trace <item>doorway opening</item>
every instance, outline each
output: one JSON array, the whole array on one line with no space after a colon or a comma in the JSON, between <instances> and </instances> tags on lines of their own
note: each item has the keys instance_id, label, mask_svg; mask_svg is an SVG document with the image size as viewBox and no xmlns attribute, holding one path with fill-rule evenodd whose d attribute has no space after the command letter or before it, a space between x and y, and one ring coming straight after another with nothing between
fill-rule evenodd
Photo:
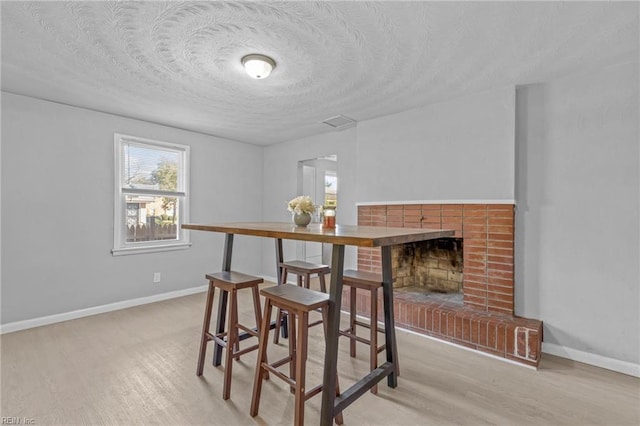
<instances>
[{"instance_id":1,"label":"doorway opening","mask_svg":"<svg viewBox=\"0 0 640 426\"><path fill-rule=\"evenodd\" d=\"M337 207L338 183L337 167L338 163L338 158L336 154L300 161L298 164L298 195L309 195L315 203L316 211L312 218L312 223L319 223L321 220L320 211L323 206L328 206ZM299 242L297 245L297 259L303 259L308 262L324 264L329 264L331 257L331 245L314 242Z\"/></svg>"}]
</instances>

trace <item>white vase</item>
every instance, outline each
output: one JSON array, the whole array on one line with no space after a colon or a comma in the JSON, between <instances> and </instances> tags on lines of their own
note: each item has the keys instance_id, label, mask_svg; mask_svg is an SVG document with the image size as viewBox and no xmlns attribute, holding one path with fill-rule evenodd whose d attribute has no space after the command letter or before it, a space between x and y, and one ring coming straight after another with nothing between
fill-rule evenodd
<instances>
[{"instance_id":1,"label":"white vase","mask_svg":"<svg viewBox=\"0 0 640 426\"><path fill-rule=\"evenodd\" d=\"M295 225L301 227L305 227L310 223L312 218L310 213L304 212L300 213L295 213L292 215L292 219Z\"/></svg>"}]
</instances>

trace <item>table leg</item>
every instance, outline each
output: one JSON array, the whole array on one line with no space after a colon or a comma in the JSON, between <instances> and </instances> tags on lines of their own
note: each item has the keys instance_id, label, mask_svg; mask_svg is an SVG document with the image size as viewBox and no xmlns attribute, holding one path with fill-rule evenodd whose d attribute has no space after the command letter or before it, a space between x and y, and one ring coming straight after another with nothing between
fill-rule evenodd
<instances>
[{"instance_id":1,"label":"table leg","mask_svg":"<svg viewBox=\"0 0 640 426\"><path fill-rule=\"evenodd\" d=\"M277 280L277 284L280 284L282 276L282 269L280 265L283 261L283 250L282 239L275 239L275 245L276 265L277 269L276 272Z\"/></svg>"},{"instance_id":2,"label":"table leg","mask_svg":"<svg viewBox=\"0 0 640 426\"><path fill-rule=\"evenodd\" d=\"M387 376L388 386L392 388L397 387L397 368L395 364L397 361L397 347L395 331L393 304L393 282L392 273L391 246L381 246L382 262L383 294L385 328L386 360L394 366L393 372Z\"/></svg>"},{"instance_id":3,"label":"table leg","mask_svg":"<svg viewBox=\"0 0 640 426\"><path fill-rule=\"evenodd\" d=\"M277 284L279 285L282 281L282 275L283 271L280 265L283 261L283 250L282 239L277 238L275 241L276 267ZM282 338L288 338L288 320L287 315L283 315L280 326L281 334Z\"/></svg>"},{"instance_id":4,"label":"table leg","mask_svg":"<svg viewBox=\"0 0 640 426\"><path fill-rule=\"evenodd\" d=\"M321 418L321 425L330 426L333 424L334 412L334 408L336 396L333 390L336 389L338 345L340 318L341 301L342 297L344 256L345 249L344 245L338 245L334 244L332 251L331 276L329 295L329 303L327 324L326 347L324 366Z\"/></svg>"},{"instance_id":5,"label":"table leg","mask_svg":"<svg viewBox=\"0 0 640 426\"><path fill-rule=\"evenodd\" d=\"M225 323L228 293L227 291L221 291L218 306L216 332L218 334L223 333L225 328ZM222 271L231 271L231 265L234 234L226 234L224 247ZM214 349L213 365L218 367L221 363L223 347L216 343L215 342Z\"/></svg>"}]
</instances>

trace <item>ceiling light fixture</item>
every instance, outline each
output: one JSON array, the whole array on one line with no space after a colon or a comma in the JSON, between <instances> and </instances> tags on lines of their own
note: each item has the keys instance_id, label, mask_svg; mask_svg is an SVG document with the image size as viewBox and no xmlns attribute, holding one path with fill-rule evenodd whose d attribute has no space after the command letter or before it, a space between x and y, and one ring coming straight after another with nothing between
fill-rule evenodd
<instances>
[{"instance_id":1,"label":"ceiling light fixture","mask_svg":"<svg viewBox=\"0 0 640 426\"><path fill-rule=\"evenodd\" d=\"M276 65L275 61L271 58L267 56L259 54L251 54L243 57L241 61L246 71L252 78L259 79L263 79L269 76L269 75Z\"/></svg>"}]
</instances>

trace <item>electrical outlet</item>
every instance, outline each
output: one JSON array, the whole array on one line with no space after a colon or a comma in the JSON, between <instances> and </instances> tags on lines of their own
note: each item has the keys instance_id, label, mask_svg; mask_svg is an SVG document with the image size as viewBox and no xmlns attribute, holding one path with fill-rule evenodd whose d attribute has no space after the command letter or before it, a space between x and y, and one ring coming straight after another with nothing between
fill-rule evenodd
<instances>
[{"instance_id":1,"label":"electrical outlet","mask_svg":"<svg viewBox=\"0 0 640 426\"><path fill-rule=\"evenodd\" d=\"M159 272L155 272L153 275L153 282L155 283L159 283L161 280L161 273Z\"/></svg>"}]
</instances>

